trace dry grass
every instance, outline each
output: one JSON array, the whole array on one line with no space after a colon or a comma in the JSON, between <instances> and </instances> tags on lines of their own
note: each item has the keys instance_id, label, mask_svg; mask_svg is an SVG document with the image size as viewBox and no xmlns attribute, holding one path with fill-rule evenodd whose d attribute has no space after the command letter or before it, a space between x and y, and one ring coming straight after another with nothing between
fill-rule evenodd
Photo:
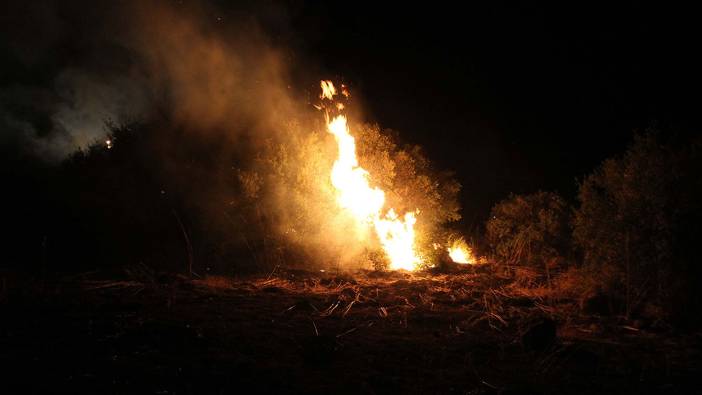
<instances>
[{"instance_id":1,"label":"dry grass","mask_svg":"<svg viewBox=\"0 0 702 395\"><path fill-rule=\"evenodd\" d=\"M657 333L617 317L600 317L581 314L577 299L564 296L561 287L576 279L567 276L562 284L522 286L509 271L497 266L466 267L444 272L379 272L331 273L276 269L274 273L238 278L212 276L191 280L180 276L134 271L139 277L115 281L84 276L46 287L61 293L45 298L29 295L13 281L5 309L6 361L33 361L47 356L46 352L64 344L51 358L62 363L51 364L55 383L65 383L69 375L85 385L112 383L115 376L123 377L126 388L150 392L176 392L184 383L202 391L218 393L253 387L261 392L366 393L490 393L509 392L568 393L634 392L649 388L678 388L697 377L686 369L695 358L699 340ZM557 324L556 342L538 351L523 339L547 318ZM51 327L51 337L43 329ZM210 390L199 387L211 383ZM183 379L182 370L191 375Z\"/></svg>"},{"instance_id":2,"label":"dry grass","mask_svg":"<svg viewBox=\"0 0 702 395\"><path fill-rule=\"evenodd\" d=\"M193 280L194 285L206 288L215 289L232 289L236 286L236 282L231 279L233 278L222 276L213 276L209 275L201 279Z\"/></svg>"},{"instance_id":3,"label":"dry grass","mask_svg":"<svg viewBox=\"0 0 702 395\"><path fill-rule=\"evenodd\" d=\"M402 272L384 272L362 271L349 274L337 274L279 270L274 276L236 280L231 278L211 276L192 282L198 286L216 293L225 290L235 290L239 292L279 294L295 297L299 301L290 303L282 312L289 314L301 310L314 321L334 317L352 320L359 317L372 317L383 320L395 320L403 326L432 317L436 321L447 321L454 332L459 334L475 329L492 331L495 335L508 336L510 342L517 341L522 331L522 325L536 316L545 316L562 319L562 311L546 302L552 290L541 287L530 288L521 286L513 279L499 275L492 269L467 267L458 273Z\"/></svg>"}]
</instances>

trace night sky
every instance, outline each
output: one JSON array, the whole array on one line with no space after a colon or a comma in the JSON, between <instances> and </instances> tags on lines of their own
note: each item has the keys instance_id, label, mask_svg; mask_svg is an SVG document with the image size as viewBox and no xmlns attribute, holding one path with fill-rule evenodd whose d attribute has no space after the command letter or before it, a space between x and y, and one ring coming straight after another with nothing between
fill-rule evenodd
<instances>
[{"instance_id":1,"label":"night sky","mask_svg":"<svg viewBox=\"0 0 702 395\"><path fill-rule=\"evenodd\" d=\"M461 8L420 6L351 7L346 5L332 8L309 7L297 23L310 28L306 36L319 38L309 44L308 50L323 60L325 66L358 85L374 116L382 125L400 130L405 137L423 145L436 162L456 170L464 186L465 215L483 215L487 206L511 192L518 193L557 189L571 199L576 191L576 179L591 171L604 158L623 151L635 131L654 125L686 134L699 130L700 89L699 26L691 10L651 7L628 3L617 6L531 5L521 6L482 3Z\"/></svg>"},{"instance_id":2,"label":"night sky","mask_svg":"<svg viewBox=\"0 0 702 395\"><path fill-rule=\"evenodd\" d=\"M275 45L287 48L293 76L300 76L298 86L314 91L317 79L326 78L345 81L364 104L366 119L398 131L405 142L421 144L438 167L454 170L464 188L462 197L467 224L484 219L493 204L511 193L558 190L571 200L576 192L576 180L591 171L601 160L623 151L635 131L654 125L667 131L686 134L699 130L700 87L699 24L692 10L627 3L614 6L534 4L515 6L500 3L471 5L389 3L382 5L360 2L249 2L234 4L222 1L212 5L211 22L225 24L244 15L257 21ZM37 2L29 5L11 1L3 13L2 46L4 54L0 83L3 114L17 114L13 91L19 85L43 92L54 90L57 73L69 66L89 58L93 69L101 67L91 35L100 30L101 18L93 18L120 4L97 7L85 2ZM41 113L49 104L24 112L24 118L38 125L49 122ZM121 58L112 51L105 67L107 73ZM16 139L2 138L3 144L17 144Z\"/></svg>"}]
</instances>

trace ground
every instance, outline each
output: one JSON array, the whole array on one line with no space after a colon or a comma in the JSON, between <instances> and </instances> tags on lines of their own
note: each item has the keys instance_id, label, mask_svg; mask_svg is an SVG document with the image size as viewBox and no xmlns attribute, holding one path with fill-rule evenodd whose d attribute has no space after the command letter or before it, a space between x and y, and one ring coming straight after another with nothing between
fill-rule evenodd
<instances>
[{"instance_id":1,"label":"ground","mask_svg":"<svg viewBox=\"0 0 702 395\"><path fill-rule=\"evenodd\" d=\"M697 385L702 347L702 336L691 332L676 333L662 325L641 325L618 318L584 314L577 302L530 295L515 288L509 279L489 270L470 267L451 273L356 272L348 274L277 270L268 274L243 278L213 277L192 280L178 275L134 273L120 280L103 278L93 273L47 280L3 278L0 301L0 364L4 393L263 393L446 393L471 394L656 393L700 393Z\"/></svg>"}]
</instances>

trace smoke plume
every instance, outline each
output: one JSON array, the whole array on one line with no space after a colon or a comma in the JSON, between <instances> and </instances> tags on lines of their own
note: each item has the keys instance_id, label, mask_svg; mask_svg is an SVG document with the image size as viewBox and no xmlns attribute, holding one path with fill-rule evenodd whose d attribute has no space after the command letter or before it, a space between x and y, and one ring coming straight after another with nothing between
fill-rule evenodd
<instances>
[{"instance_id":1,"label":"smoke plume","mask_svg":"<svg viewBox=\"0 0 702 395\"><path fill-rule=\"evenodd\" d=\"M275 124L291 113L292 103L288 96L291 84L288 80L284 52L271 45L253 12L227 12L202 4L165 1L149 2L132 1L100 7L87 2L64 4L60 2L43 2L27 5L10 5L5 17L15 22L4 27L13 60L11 70L15 75L0 83L0 125L4 132L3 142L19 145L41 159L58 160L79 148L84 148L104 138L106 121L119 125L130 121L145 120L157 115L197 129L227 131L222 137L237 138L231 134L248 128L253 134L274 129ZM39 24L35 31L27 28Z\"/></svg>"}]
</instances>

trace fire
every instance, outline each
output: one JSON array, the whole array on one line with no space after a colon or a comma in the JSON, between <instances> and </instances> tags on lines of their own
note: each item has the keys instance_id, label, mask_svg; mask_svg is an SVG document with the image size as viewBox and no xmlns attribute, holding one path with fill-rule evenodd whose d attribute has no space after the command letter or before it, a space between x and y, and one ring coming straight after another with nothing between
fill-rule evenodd
<instances>
[{"instance_id":1,"label":"fire","mask_svg":"<svg viewBox=\"0 0 702 395\"><path fill-rule=\"evenodd\" d=\"M475 264L477 263L473 255L472 250L465 241L462 237L461 238L455 239L447 249L449 256L453 262L461 264Z\"/></svg>"},{"instance_id":2,"label":"fire","mask_svg":"<svg viewBox=\"0 0 702 395\"><path fill-rule=\"evenodd\" d=\"M333 96L336 95L336 90L332 82L330 81L321 81L322 94L320 96L321 99L326 99L333 100Z\"/></svg>"},{"instance_id":3,"label":"fire","mask_svg":"<svg viewBox=\"0 0 702 395\"><path fill-rule=\"evenodd\" d=\"M414 212L405 213L401 219L391 207L384 212L385 200L385 192L378 188L370 186L368 172L360 166L357 159L355 138L350 134L347 119L344 115L337 115L331 120L327 119L327 127L329 132L334 135L338 146L338 156L333 166L331 174L331 182L337 192L337 201L340 207L349 211L359 224L373 228L390 262L390 269L396 269L415 270L422 261L416 252L414 226L416 222L416 217ZM336 90L331 81L321 81L322 93L320 98L333 101ZM342 94L347 97L348 91L343 86ZM337 110L341 110L345 107L337 105Z\"/></svg>"},{"instance_id":4,"label":"fire","mask_svg":"<svg viewBox=\"0 0 702 395\"><path fill-rule=\"evenodd\" d=\"M374 220L375 229L383 247L391 262L390 268L395 269L402 269L410 271L414 270L421 262L415 251L414 242L415 238L414 225L416 222L415 214L411 212L405 213L404 220L400 220L394 210L390 209L384 218L378 218Z\"/></svg>"},{"instance_id":5,"label":"fire","mask_svg":"<svg viewBox=\"0 0 702 395\"><path fill-rule=\"evenodd\" d=\"M340 206L350 210L356 218L367 220L371 219L380 212L385 202L385 196L383 191L377 188L370 188L368 180L368 172L357 164L355 140L350 134L345 115L339 115L327 124L329 132L335 136L339 150L338 157L333 165L331 177L332 183L339 193L338 200Z\"/></svg>"}]
</instances>

